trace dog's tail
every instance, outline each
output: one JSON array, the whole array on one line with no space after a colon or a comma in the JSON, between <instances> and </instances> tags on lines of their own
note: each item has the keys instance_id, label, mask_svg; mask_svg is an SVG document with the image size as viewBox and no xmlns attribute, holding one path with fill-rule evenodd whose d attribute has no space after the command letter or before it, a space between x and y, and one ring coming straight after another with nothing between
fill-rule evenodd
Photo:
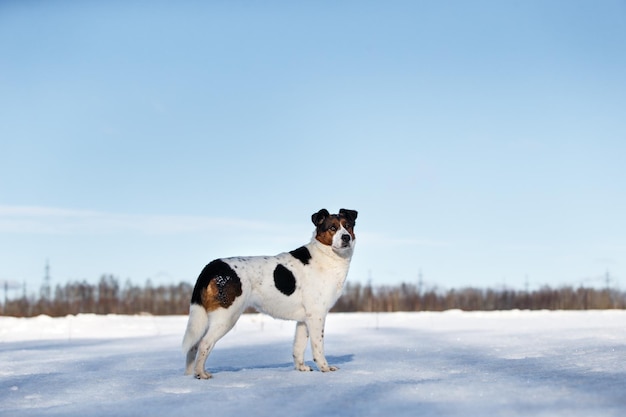
<instances>
[{"instance_id":1,"label":"dog's tail","mask_svg":"<svg viewBox=\"0 0 626 417\"><path fill-rule=\"evenodd\" d=\"M182 346L183 354L185 354L191 350L199 342L206 332L209 326L208 314L207 313L203 306L193 303L191 303L189 317L185 334L183 339Z\"/></svg>"}]
</instances>

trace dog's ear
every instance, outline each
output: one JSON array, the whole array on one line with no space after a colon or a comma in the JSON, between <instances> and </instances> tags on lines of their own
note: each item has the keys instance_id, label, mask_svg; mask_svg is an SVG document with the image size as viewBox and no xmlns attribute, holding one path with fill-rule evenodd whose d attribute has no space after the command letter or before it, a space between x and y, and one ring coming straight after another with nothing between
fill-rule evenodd
<instances>
[{"instance_id":1,"label":"dog's ear","mask_svg":"<svg viewBox=\"0 0 626 417\"><path fill-rule=\"evenodd\" d=\"M329 216L329 212L325 209L321 209L316 213L314 213L311 217L313 223L316 227L323 223L325 219Z\"/></svg>"},{"instance_id":2,"label":"dog's ear","mask_svg":"<svg viewBox=\"0 0 626 417\"><path fill-rule=\"evenodd\" d=\"M358 212L355 210L343 209L343 208L339 210L339 214L344 217L351 222L353 222L357 219Z\"/></svg>"}]
</instances>

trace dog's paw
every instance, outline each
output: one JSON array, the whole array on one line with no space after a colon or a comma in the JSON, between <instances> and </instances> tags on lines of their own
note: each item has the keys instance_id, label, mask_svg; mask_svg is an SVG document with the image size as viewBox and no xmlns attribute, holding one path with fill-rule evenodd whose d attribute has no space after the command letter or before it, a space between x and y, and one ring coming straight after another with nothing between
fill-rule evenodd
<instances>
[{"instance_id":1,"label":"dog's paw","mask_svg":"<svg viewBox=\"0 0 626 417\"><path fill-rule=\"evenodd\" d=\"M209 373L205 371L201 371L203 372L197 373L195 374L195 378L198 379L208 379L212 378L212 375Z\"/></svg>"},{"instance_id":2,"label":"dog's paw","mask_svg":"<svg viewBox=\"0 0 626 417\"><path fill-rule=\"evenodd\" d=\"M330 366L321 367L320 370L322 372L333 372L338 370L339 368L335 366L331 366L329 365Z\"/></svg>"},{"instance_id":3,"label":"dog's paw","mask_svg":"<svg viewBox=\"0 0 626 417\"><path fill-rule=\"evenodd\" d=\"M302 372L309 372L313 371L313 368L305 364L300 364L296 365L295 369Z\"/></svg>"}]
</instances>

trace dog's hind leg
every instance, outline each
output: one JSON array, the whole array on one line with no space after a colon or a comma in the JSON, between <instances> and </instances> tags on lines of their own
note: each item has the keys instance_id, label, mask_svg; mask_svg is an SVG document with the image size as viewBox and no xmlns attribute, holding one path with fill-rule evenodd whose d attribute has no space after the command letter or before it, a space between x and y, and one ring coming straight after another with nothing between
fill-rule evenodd
<instances>
[{"instance_id":1,"label":"dog's hind leg","mask_svg":"<svg viewBox=\"0 0 626 417\"><path fill-rule=\"evenodd\" d=\"M304 359L304 355L309 336L307 327L304 322L298 322L296 325L296 330L294 339L293 350L293 356L295 365L295 369L301 371L312 371L311 367L305 364Z\"/></svg>"},{"instance_id":2,"label":"dog's hind leg","mask_svg":"<svg viewBox=\"0 0 626 417\"><path fill-rule=\"evenodd\" d=\"M183 351L186 357L185 375L193 374L193 364L195 360L198 349L198 344L206 332L209 324L208 319L208 315L204 307L197 304L191 304L188 322L182 345Z\"/></svg>"},{"instance_id":3,"label":"dog's hind leg","mask_svg":"<svg viewBox=\"0 0 626 417\"><path fill-rule=\"evenodd\" d=\"M198 354L195 359L195 363L194 374L197 379L208 379L212 377L210 373L205 370L205 364L207 359L215 344L215 342L209 342L205 337L200 343L198 349Z\"/></svg>"},{"instance_id":4,"label":"dog's hind leg","mask_svg":"<svg viewBox=\"0 0 626 417\"><path fill-rule=\"evenodd\" d=\"M233 315L233 312L226 310L219 310L211 314L209 318L210 324L206 333L199 343L197 356L195 359L195 366L194 373L196 378L201 379L207 379L211 378L211 374L205 370L205 365L208 357L218 340L222 338L227 332L231 330L239 317L240 313Z\"/></svg>"},{"instance_id":5,"label":"dog's hind leg","mask_svg":"<svg viewBox=\"0 0 626 417\"><path fill-rule=\"evenodd\" d=\"M193 373L194 363L197 355L198 349L198 345L194 345L186 354L186 360L185 375L190 375Z\"/></svg>"}]
</instances>

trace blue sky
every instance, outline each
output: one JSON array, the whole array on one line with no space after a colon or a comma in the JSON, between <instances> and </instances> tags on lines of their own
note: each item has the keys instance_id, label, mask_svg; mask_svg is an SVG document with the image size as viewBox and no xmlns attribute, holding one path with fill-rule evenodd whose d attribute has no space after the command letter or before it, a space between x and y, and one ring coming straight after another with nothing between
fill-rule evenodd
<instances>
[{"instance_id":1,"label":"blue sky","mask_svg":"<svg viewBox=\"0 0 626 417\"><path fill-rule=\"evenodd\" d=\"M306 243L312 235L311 214L323 207L335 212L342 207L358 210L357 245L349 280L379 284L415 282L421 270L425 284L441 288L561 285L603 285L607 270L615 286L626 280L626 38L626 3L622 1L567 1L391 1L387 2L111 1L7 1L0 3L0 279L26 283L29 291L38 291L49 259L53 285L72 280L96 281L104 273L141 283L194 282L201 268L215 257L279 253Z\"/></svg>"}]
</instances>

